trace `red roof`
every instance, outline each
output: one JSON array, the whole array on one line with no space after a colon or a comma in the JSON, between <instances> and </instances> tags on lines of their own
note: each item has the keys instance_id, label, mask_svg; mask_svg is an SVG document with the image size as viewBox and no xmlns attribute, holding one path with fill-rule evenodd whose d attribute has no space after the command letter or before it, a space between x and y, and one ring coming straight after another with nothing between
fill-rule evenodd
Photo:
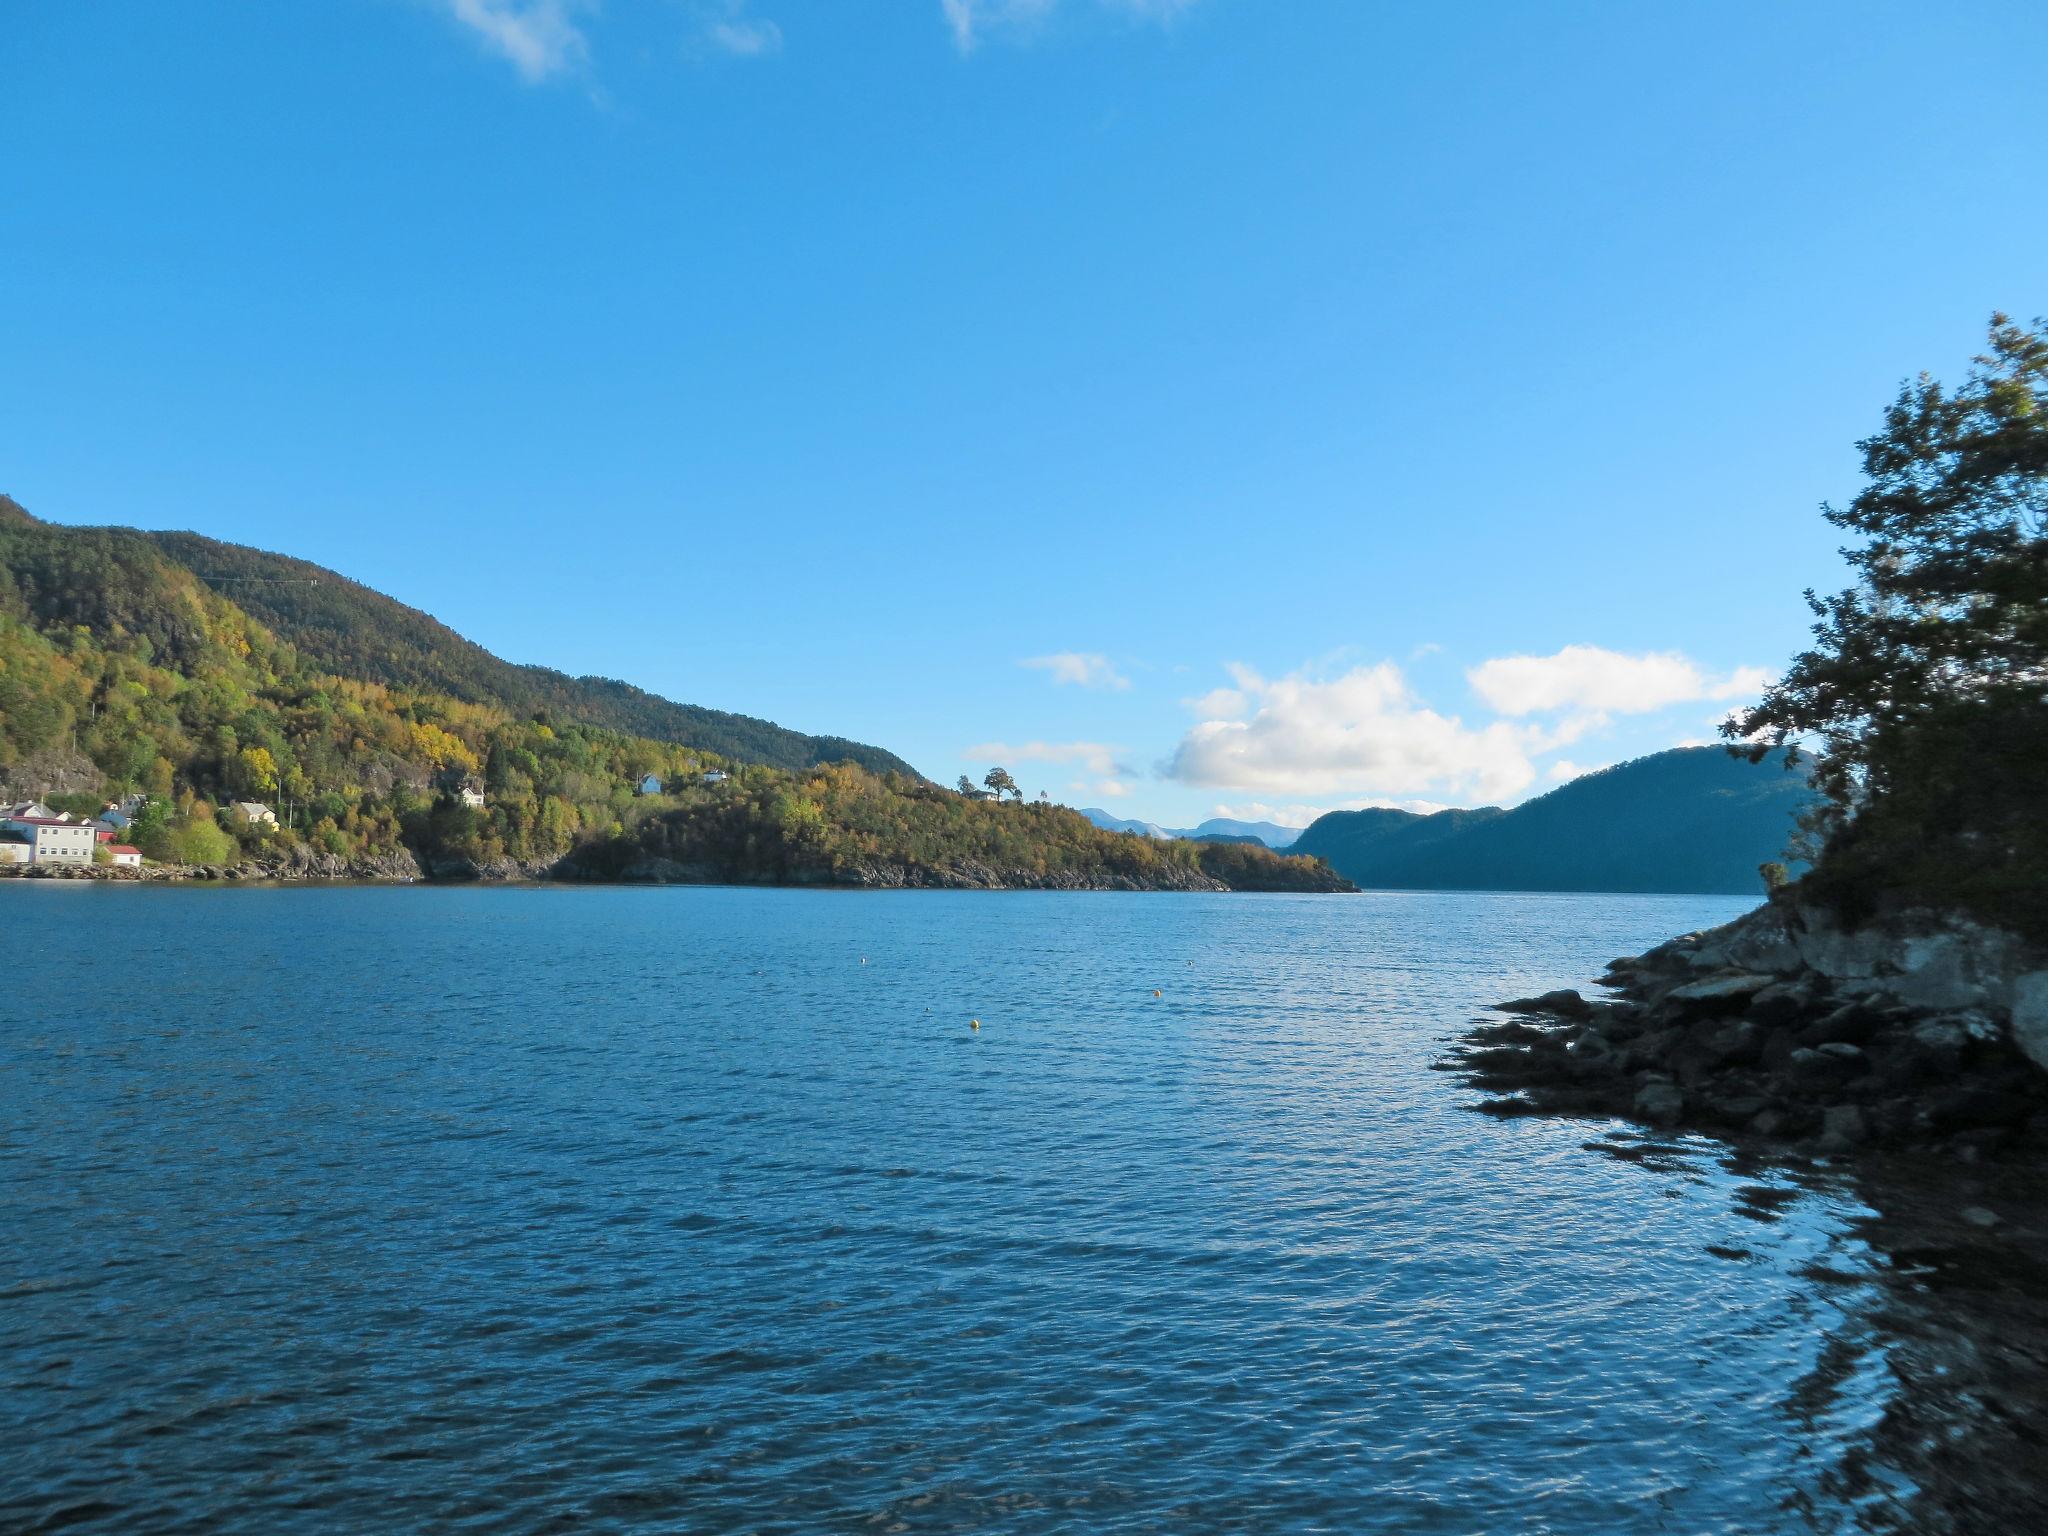
<instances>
[{"instance_id":1,"label":"red roof","mask_svg":"<svg viewBox=\"0 0 2048 1536\"><path fill-rule=\"evenodd\" d=\"M13 824L30 825L63 826L83 829L92 825L86 822L68 821L61 818L44 818L20 816L4 818Z\"/></svg>"},{"instance_id":2,"label":"red roof","mask_svg":"<svg viewBox=\"0 0 2048 1536\"><path fill-rule=\"evenodd\" d=\"M109 852L114 855L134 855L140 858L140 849L127 845L110 845Z\"/></svg>"}]
</instances>

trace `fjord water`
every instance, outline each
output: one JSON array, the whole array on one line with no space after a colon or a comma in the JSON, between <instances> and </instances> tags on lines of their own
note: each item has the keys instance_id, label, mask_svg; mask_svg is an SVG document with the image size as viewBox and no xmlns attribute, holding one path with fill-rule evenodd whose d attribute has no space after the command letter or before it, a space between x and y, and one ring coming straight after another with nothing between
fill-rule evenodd
<instances>
[{"instance_id":1,"label":"fjord water","mask_svg":"<svg viewBox=\"0 0 2048 1536\"><path fill-rule=\"evenodd\" d=\"M1743 1168L1710 1142L1647 1143L1607 1125L1473 1114L1474 1095L1431 1063L1486 1003L1594 975L1607 958L1736 914L1734 899L1536 895L1223 896L790 892L723 889L180 889L18 882L0 893L16 969L0 1011L0 1527L121 1531L1809 1531L1880 1527L1926 1493L1879 1435L1908 1389L1884 1322L1860 1197L1843 1182Z\"/></svg>"}]
</instances>

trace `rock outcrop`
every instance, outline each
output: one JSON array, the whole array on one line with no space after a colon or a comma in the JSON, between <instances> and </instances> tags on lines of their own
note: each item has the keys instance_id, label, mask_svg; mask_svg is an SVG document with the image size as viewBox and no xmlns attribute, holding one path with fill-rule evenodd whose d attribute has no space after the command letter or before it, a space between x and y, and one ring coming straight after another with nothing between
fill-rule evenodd
<instances>
[{"instance_id":1,"label":"rock outcrop","mask_svg":"<svg viewBox=\"0 0 2048 1536\"><path fill-rule=\"evenodd\" d=\"M1781 900L1716 930L1682 936L1641 955L1612 961L1604 981L1613 996L1590 999L1570 990L1499 1005L1511 1019L1479 1024L1447 1064L1479 1086L1512 1096L1490 1106L1503 1112L1538 1110L1618 1114L1665 1126L1794 1141L1828 1154L1864 1147L1939 1147L1967 1158L2022 1149L2048 1152L2048 955L2008 932L1943 914L1911 911L1851 929L1827 913Z\"/></svg>"}]
</instances>

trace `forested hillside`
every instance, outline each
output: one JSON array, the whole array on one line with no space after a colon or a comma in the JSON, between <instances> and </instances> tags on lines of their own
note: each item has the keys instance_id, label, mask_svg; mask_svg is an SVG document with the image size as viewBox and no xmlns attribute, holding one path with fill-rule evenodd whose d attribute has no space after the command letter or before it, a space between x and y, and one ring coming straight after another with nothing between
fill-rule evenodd
<instances>
[{"instance_id":1,"label":"forested hillside","mask_svg":"<svg viewBox=\"0 0 2048 1536\"><path fill-rule=\"evenodd\" d=\"M221 865L249 861L302 873L561 874L572 877L957 885L1012 884L1154 888L1335 889L1344 884L1318 863L1235 849L1208 850L1104 832L1065 808L968 798L929 784L888 753L674 704L624 687L506 665L428 618L356 585L299 563L179 535L49 527L0 505L0 797L37 797L79 814L130 792L153 797L132 832L146 856L166 863ZM275 808L277 826L225 808L238 800Z\"/></svg>"},{"instance_id":2,"label":"forested hillside","mask_svg":"<svg viewBox=\"0 0 2048 1536\"><path fill-rule=\"evenodd\" d=\"M436 693L510 714L604 728L687 746L741 761L795 769L852 760L876 772L913 773L907 762L882 749L837 737L807 735L747 716L673 702L614 679L571 677L547 668L509 664L424 614L323 567L189 533L61 527L39 523L8 498L0 497L0 551L10 584L0 605L42 629L82 624L95 632L143 634L172 666L192 656L186 597L194 585L223 598L294 653L304 668L398 689Z\"/></svg>"},{"instance_id":3,"label":"forested hillside","mask_svg":"<svg viewBox=\"0 0 2048 1536\"><path fill-rule=\"evenodd\" d=\"M594 844L570 861L573 873L610 879L765 880L781 883L855 883L868 885L1325 891L1349 888L1318 860L1281 856L1267 849L1159 839L1097 828L1077 811L1049 804L974 798L899 776L882 779L847 764L734 789L724 786L693 792L689 804L640 819L631 836Z\"/></svg>"},{"instance_id":4,"label":"forested hillside","mask_svg":"<svg viewBox=\"0 0 2048 1536\"><path fill-rule=\"evenodd\" d=\"M1782 753L1754 765L1715 747L1673 749L1583 777L1511 810L1455 810L1426 815L1387 809L1329 813L1311 825L1290 851L1323 857L1340 873L1366 887L1405 889L1493 889L1762 894L1761 864L1782 859L1798 815L1818 798L1804 774L1786 769Z\"/></svg>"}]
</instances>

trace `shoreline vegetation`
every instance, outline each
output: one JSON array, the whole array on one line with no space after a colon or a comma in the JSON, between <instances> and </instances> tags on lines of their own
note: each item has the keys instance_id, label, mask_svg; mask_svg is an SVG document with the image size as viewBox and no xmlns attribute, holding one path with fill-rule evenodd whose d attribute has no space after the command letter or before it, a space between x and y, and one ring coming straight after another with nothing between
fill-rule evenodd
<instances>
[{"instance_id":1,"label":"shoreline vegetation","mask_svg":"<svg viewBox=\"0 0 2048 1536\"><path fill-rule=\"evenodd\" d=\"M1828 1155L1866 1148L1945 1151L1963 1158L2048 1155L2048 819L2041 812L2048 747L2048 321L2025 327L1993 315L1986 350L1953 392L1925 374L1903 386L1878 432L1859 443L1867 484L1849 505L1824 515L1865 542L1845 551L1858 584L1826 600L1810 595L1815 641L1751 709L1736 712L1722 732L1752 762L1778 752L1808 763L1819 796L1790 852L1811 867L1795 881L1775 862L1762 871L1773 892L1765 907L1713 932L1685 936L1609 966L1613 999L1589 1000L1571 988L1497 1005L1511 1018L1479 1021L1442 1065L1498 1097L1485 1107L1500 1113L1581 1112L1791 1143Z\"/></svg>"},{"instance_id":2,"label":"shoreline vegetation","mask_svg":"<svg viewBox=\"0 0 2048 1536\"><path fill-rule=\"evenodd\" d=\"M1130 836L1135 849L1095 850L1092 855L1048 860L1041 854L1031 865L994 863L970 854L929 863L880 854L835 863L815 850L778 845L770 858L757 843L748 856L760 862L741 866L706 849L688 860L650 849L689 847L699 842L692 829L669 826L641 838L592 843L549 865L503 859L485 865L445 860L430 868L409 851L354 859L308 853L301 844L281 858L210 864L147 862L139 866L89 864L0 865L0 879L95 881L122 883L470 885L485 884L630 885L705 885L800 888L874 889L1329 893L1357 890L1318 860L1227 844L1167 844Z\"/></svg>"}]
</instances>

